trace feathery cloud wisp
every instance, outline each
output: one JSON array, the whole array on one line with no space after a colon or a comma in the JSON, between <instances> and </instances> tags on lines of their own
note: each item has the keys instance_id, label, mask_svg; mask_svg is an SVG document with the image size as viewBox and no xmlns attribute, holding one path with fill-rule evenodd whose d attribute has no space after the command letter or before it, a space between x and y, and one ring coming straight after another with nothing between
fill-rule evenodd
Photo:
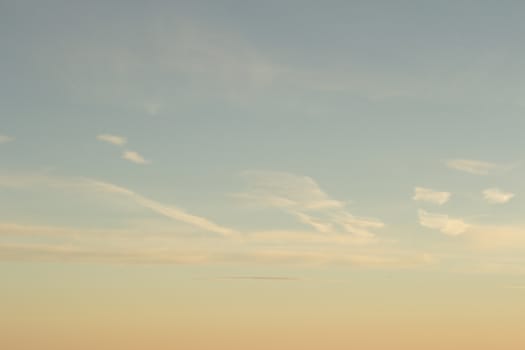
<instances>
[{"instance_id":1,"label":"feathery cloud wisp","mask_svg":"<svg viewBox=\"0 0 525 350\"><path fill-rule=\"evenodd\" d=\"M488 175L491 170L498 168L498 165L493 163L475 160L459 159L453 159L446 162L447 167L457 170L477 175Z\"/></svg>"},{"instance_id":2,"label":"feathery cloud wisp","mask_svg":"<svg viewBox=\"0 0 525 350\"><path fill-rule=\"evenodd\" d=\"M483 191L483 195L486 201L492 204L502 204L506 203L512 199L515 195L515 194L509 192L505 192L497 188L490 188Z\"/></svg>"},{"instance_id":3,"label":"feathery cloud wisp","mask_svg":"<svg viewBox=\"0 0 525 350\"><path fill-rule=\"evenodd\" d=\"M333 264L385 269L392 268L415 268L432 264L437 261L432 255L426 254L401 253L383 254L359 254L315 252L296 250L273 250L261 249L244 252L233 253L214 251L187 251L167 249L107 249L103 250L67 244L8 244L0 243L0 261L75 262L85 262L119 264L144 264L196 264L234 262L248 264L321 265Z\"/></svg>"},{"instance_id":4,"label":"feathery cloud wisp","mask_svg":"<svg viewBox=\"0 0 525 350\"><path fill-rule=\"evenodd\" d=\"M88 184L89 184L102 191L109 193L124 195L132 199L136 203L162 215L179 221L184 222L208 231L218 233L225 236L231 236L237 234L234 230L217 224L205 218L188 213L181 209L172 206L168 206L161 203L140 195L128 189L111 184L92 180L88 180Z\"/></svg>"},{"instance_id":5,"label":"feathery cloud wisp","mask_svg":"<svg viewBox=\"0 0 525 350\"><path fill-rule=\"evenodd\" d=\"M447 192L441 192L430 189L429 188L415 187L414 192L413 200L418 201L422 201L431 203L441 205L445 204L451 197L451 193Z\"/></svg>"},{"instance_id":6,"label":"feathery cloud wisp","mask_svg":"<svg viewBox=\"0 0 525 350\"><path fill-rule=\"evenodd\" d=\"M420 209L418 212L419 220L420 225L429 228L438 230L444 234L452 236L463 234L470 226L461 219L451 218L447 215L441 214L430 213Z\"/></svg>"},{"instance_id":7,"label":"feathery cloud wisp","mask_svg":"<svg viewBox=\"0 0 525 350\"><path fill-rule=\"evenodd\" d=\"M126 151L122 154L122 158L126 160L130 161L137 164L147 164L150 162L147 160L142 156L138 153L134 151Z\"/></svg>"},{"instance_id":8,"label":"feathery cloud wisp","mask_svg":"<svg viewBox=\"0 0 525 350\"><path fill-rule=\"evenodd\" d=\"M312 178L283 172L259 171L248 171L243 174L250 181L252 188L248 191L237 196L265 206L277 208L295 217L301 222L312 227L317 231L324 234L341 232L352 235L372 239L376 235L370 231L385 226L381 221L374 219L357 217L348 212L344 202L334 199L327 195Z\"/></svg>"},{"instance_id":9,"label":"feathery cloud wisp","mask_svg":"<svg viewBox=\"0 0 525 350\"><path fill-rule=\"evenodd\" d=\"M217 224L212 221L200 216L188 213L184 210L174 206L167 205L141 195L129 189L118 186L110 183L84 178L64 178L42 175L26 176L25 178L21 175L10 176L0 174L0 186L12 188L20 188L37 187L41 186L55 188L61 188L89 193L98 193L116 196L121 196L142 207L148 209L161 215L193 226L208 232L213 232L226 236L230 236L238 234L235 230Z\"/></svg>"},{"instance_id":10,"label":"feathery cloud wisp","mask_svg":"<svg viewBox=\"0 0 525 350\"><path fill-rule=\"evenodd\" d=\"M101 134L97 136L97 139L117 146L122 146L126 144L128 140L124 137L116 135L108 134Z\"/></svg>"}]
</instances>

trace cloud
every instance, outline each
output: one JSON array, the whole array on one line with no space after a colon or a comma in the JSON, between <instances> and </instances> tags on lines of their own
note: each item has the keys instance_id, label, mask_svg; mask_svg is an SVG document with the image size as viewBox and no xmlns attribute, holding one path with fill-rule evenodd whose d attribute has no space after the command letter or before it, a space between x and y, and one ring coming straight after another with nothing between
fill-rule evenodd
<instances>
[{"instance_id":1,"label":"cloud","mask_svg":"<svg viewBox=\"0 0 525 350\"><path fill-rule=\"evenodd\" d=\"M9 136L0 134L0 144L11 142L15 139L14 138Z\"/></svg>"},{"instance_id":2,"label":"cloud","mask_svg":"<svg viewBox=\"0 0 525 350\"><path fill-rule=\"evenodd\" d=\"M483 191L483 195L486 201L492 204L502 204L506 203L512 199L515 195L515 194L509 192L505 192L497 188L490 188Z\"/></svg>"},{"instance_id":3,"label":"cloud","mask_svg":"<svg viewBox=\"0 0 525 350\"><path fill-rule=\"evenodd\" d=\"M441 205L445 204L451 197L451 193L447 192L439 192L428 188L416 187L415 186L413 200L418 201L422 201L431 203Z\"/></svg>"},{"instance_id":4,"label":"cloud","mask_svg":"<svg viewBox=\"0 0 525 350\"><path fill-rule=\"evenodd\" d=\"M242 176L250 182L252 189L250 192L242 194L243 197L251 199L264 205L285 208L290 208L308 211L344 207L344 203L330 198L319 186L312 178L305 176L300 176L293 174L284 172L262 171L245 171Z\"/></svg>"},{"instance_id":5,"label":"cloud","mask_svg":"<svg viewBox=\"0 0 525 350\"><path fill-rule=\"evenodd\" d=\"M155 250L115 250L87 248L73 246L69 244L65 245L39 244L0 244L0 261L24 261L73 263L78 262L121 264L200 264L209 262L211 258L207 254L177 251Z\"/></svg>"},{"instance_id":6,"label":"cloud","mask_svg":"<svg viewBox=\"0 0 525 350\"><path fill-rule=\"evenodd\" d=\"M149 162L138 153L133 151L125 151L122 156L123 159L130 161L137 164L148 164Z\"/></svg>"},{"instance_id":7,"label":"cloud","mask_svg":"<svg viewBox=\"0 0 525 350\"><path fill-rule=\"evenodd\" d=\"M118 146L123 146L127 143L127 139L121 136L114 135L108 134L102 134L97 136L97 139ZM122 158L131 162L138 164L147 164L150 162L137 152L128 150L125 150L122 155Z\"/></svg>"},{"instance_id":8,"label":"cloud","mask_svg":"<svg viewBox=\"0 0 525 350\"><path fill-rule=\"evenodd\" d=\"M224 277L217 278L220 280L245 280L264 281L300 281L301 279L293 277L281 276L228 276Z\"/></svg>"},{"instance_id":9,"label":"cloud","mask_svg":"<svg viewBox=\"0 0 525 350\"><path fill-rule=\"evenodd\" d=\"M5 236L28 237L62 237L69 238L90 237L105 238L117 236L124 236L129 235L130 231L128 230L106 229L83 229L63 227L36 225L29 225L17 223L5 222L0 222L0 237Z\"/></svg>"},{"instance_id":10,"label":"cloud","mask_svg":"<svg viewBox=\"0 0 525 350\"><path fill-rule=\"evenodd\" d=\"M204 230L208 232L212 232L227 236L232 236L238 234L235 230L219 225L208 219L195 215L189 213L177 207L166 205L141 195L129 189L108 183L91 179L81 178L67 178L55 177L47 175L27 175L29 176L15 175L10 176L0 174L0 186L4 186L14 188L25 188L33 186L42 186L72 190L78 190L89 193L103 193L122 196L130 200L134 203L166 217L185 223Z\"/></svg>"},{"instance_id":11,"label":"cloud","mask_svg":"<svg viewBox=\"0 0 525 350\"><path fill-rule=\"evenodd\" d=\"M97 136L97 139L118 146L122 146L126 144L128 140L124 137L110 134L101 134Z\"/></svg>"},{"instance_id":12,"label":"cloud","mask_svg":"<svg viewBox=\"0 0 525 350\"><path fill-rule=\"evenodd\" d=\"M294 250L276 250L260 249L243 252L230 252L217 250L195 251L176 249L151 249L95 248L81 247L70 244L20 244L0 243L0 261L22 261L45 262L78 263L133 264L183 264L188 265L226 263L243 264L306 265L310 266L335 265L342 265L366 268L391 269L410 269L432 265L437 262L436 258L429 254L402 253L398 254L356 254ZM271 277L257 276L242 276L238 279L271 279ZM283 281L287 277L281 277Z\"/></svg>"},{"instance_id":13,"label":"cloud","mask_svg":"<svg viewBox=\"0 0 525 350\"><path fill-rule=\"evenodd\" d=\"M257 243L282 244L309 245L313 244L318 245L351 245L356 246L363 245L367 245L378 240L373 237L352 235L328 232L329 233L287 230L281 230L277 229L273 230L258 231L246 233L245 239L250 242Z\"/></svg>"},{"instance_id":14,"label":"cloud","mask_svg":"<svg viewBox=\"0 0 525 350\"><path fill-rule=\"evenodd\" d=\"M136 203L157 213L169 218L186 223L210 232L218 233L225 236L232 236L237 234L235 230L222 226L202 217L191 214L179 208L172 206L168 206L138 194L128 189L107 183L93 180L87 180L89 184L90 184L96 188L106 192L123 195L132 200Z\"/></svg>"},{"instance_id":15,"label":"cloud","mask_svg":"<svg viewBox=\"0 0 525 350\"><path fill-rule=\"evenodd\" d=\"M447 235L454 236L462 234L471 226L460 219L451 218L447 215L430 213L420 209L418 212L419 218L419 223L423 226L429 228L438 230L443 233Z\"/></svg>"},{"instance_id":16,"label":"cloud","mask_svg":"<svg viewBox=\"0 0 525 350\"><path fill-rule=\"evenodd\" d=\"M251 187L248 191L237 195L237 197L268 207L277 208L297 218L299 222L310 226L320 233L343 233L361 237L366 237L372 240L376 236L370 230L384 227L383 223L376 219L357 217L348 212L344 202L334 199L327 195L312 178L305 176L300 176L284 172L258 171L247 171L242 174L248 181Z\"/></svg>"},{"instance_id":17,"label":"cloud","mask_svg":"<svg viewBox=\"0 0 525 350\"><path fill-rule=\"evenodd\" d=\"M58 177L34 174L25 177L16 175L17 182L10 181L7 175L1 180L13 189L22 188L47 188L98 197L110 205L133 204L192 227L167 225L163 221L159 227L156 220L151 226L137 226L127 221L123 228L92 228L51 226L10 222L0 222L0 260L11 261L38 261L108 263L113 264L210 264L305 265L330 265L378 268L382 269L415 268L435 263L435 259L430 255L417 252L403 252L396 248L378 244L387 242L378 240L370 231L383 227L383 223L377 220L356 217L347 212L344 206L333 204L342 203L329 197L317 185L315 198L325 204L315 204L312 197L307 196L300 201L297 196L284 196L285 202L296 201L292 208L281 209L298 219L302 215L302 219L313 230L296 230L240 231L217 223L207 218L192 214L178 207L165 204L144 196L130 189L106 182L83 178ZM310 180L306 182L311 185L316 183Z\"/></svg>"},{"instance_id":18,"label":"cloud","mask_svg":"<svg viewBox=\"0 0 525 350\"><path fill-rule=\"evenodd\" d=\"M489 175L490 171L494 170L500 166L496 164L482 161L475 160L459 159L454 159L446 162L447 167L457 170L477 175Z\"/></svg>"}]
</instances>

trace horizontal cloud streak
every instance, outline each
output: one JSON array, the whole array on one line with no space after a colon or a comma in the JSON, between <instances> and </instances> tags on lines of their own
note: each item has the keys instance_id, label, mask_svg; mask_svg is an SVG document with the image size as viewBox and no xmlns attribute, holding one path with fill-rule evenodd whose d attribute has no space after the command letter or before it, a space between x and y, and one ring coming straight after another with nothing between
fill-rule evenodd
<instances>
[{"instance_id":1,"label":"horizontal cloud streak","mask_svg":"<svg viewBox=\"0 0 525 350\"><path fill-rule=\"evenodd\" d=\"M497 164L481 161L476 160L460 159L454 159L446 162L447 166L452 169L477 175L488 175L491 171L496 169L499 167Z\"/></svg>"},{"instance_id":2,"label":"horizontal cloud streak","mask_svg":"<svg viewBox=\"0 0 525 350\"><path fill-rule=\"evenodd\" d=\"M122 154L122 158L131 162L138 164L147 164L150 162L143 157L143 156L138 153L134 151L126 151Z\"/></svg>"},{"instance_id":3,"label":"horizontal cloud streak","mask_svg":"<svg viewBox=\"0 0 525 350\"><path fill-rule=\"evenodd\" d=\"M124 137L116 135L108 134L101 134L97 136L97 139L118 146L122 146L126 144L128 140Z\"/></svg>"},{"instance_id":4,"label":"horizontal cloud streak","mask_svg":"<svg viewBox=\"0 0 525 350\"><path fill-rule=\"evenodd\" d=\"M275 276L228 276L224 277L217 278L220 280L244 280L263 281L300 281L301 279L293 277Z\"/></svg>"},{"instance_id":5,"label":"horizontal cloud streak","mask_svg":"<svg viewBox=\"0 0 525 350\"><path fill-rule=\"evenodd\" d=\"M449 201L450 197L451 197L451 193L447 192L442 192L436 191L432 189L420 187L415 187L414 192L413 200L418 201L422 201L431 203L439 205L442 205Z\"/></svg>"},{"instance_id":6,"label":"horizontal cloud streak","mask_svg":"<svg viewBox=\"0 0 525 350\"><path fill-rule=\"evenodd\" d=\"M243 252L208 251L204 252L196 252L164 249L134 250L111 250L107 249L101 250L83 248L68 245L32 244L0 244L0 261L64 262L75 263L146 264L213 264L217 263L236 264L240 263L247 264L308 265L346 265L350 266L382 269L417 268L434 264L438 261L430 254L416 254L412 253L398 254L353 254L329 252L317 252L286 250L266 250L262 249Z\"/></svg>"}]
</instances>

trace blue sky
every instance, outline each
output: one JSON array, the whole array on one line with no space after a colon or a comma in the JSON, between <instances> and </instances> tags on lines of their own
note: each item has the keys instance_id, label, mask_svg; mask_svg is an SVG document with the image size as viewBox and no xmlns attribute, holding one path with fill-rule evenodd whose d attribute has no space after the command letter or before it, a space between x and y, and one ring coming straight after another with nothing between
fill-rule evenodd
<instances>
[{"instance_id":1,"label":"blue sky","mask_svg":"<svg viewBox=\"0 0 525 350\"><path fill-rule=\"evenodd\" d=\"M0 330L0 349L44 349L197 349L363 349L523 349L523 300L525 265L524 175L525 49L524 2L518 1L113 1L0 0Z\"/></svg>"},{"instance_id":2,"label":"blue sky","mask_svg":"<svg viewBox=\"0 0 525 350\"><path fill-rule=\"evenodd\" d=\"M279 243L269 248L291 252L316 249L287 237L292 232L323 240L327 234L343 240L368 235L371 243L349 248L355 254L423 256L422 263L446 260L448 249L470 255L478 245L500 245L490 232L502 232L504 245L523 245L522 194L523 123L523 24L519 16L524 4L509 1L504 7L488 1L420 2L407 1L387 2L199 2L58 2L7 1L3 3L0 36L3 50L1 95L2 221L10 225L71 229L120 229L140 232L189 231L203 236L232 232L241 237L266 234ZM229 253L242 255L266 247L225 243ZM83 250L82 242L71 243L65 233L54 248L69 244ZM46 237L35 238L29 233L24 244L46 243ZM334 241L323 253L336 255L341 248ZM6 233L5 244L19 239ZM181 211L193 216L181 220ZM127 250L115 243L115 251ZM188 238L188 247L198 252Z\"/></svg>"}]
</instances>

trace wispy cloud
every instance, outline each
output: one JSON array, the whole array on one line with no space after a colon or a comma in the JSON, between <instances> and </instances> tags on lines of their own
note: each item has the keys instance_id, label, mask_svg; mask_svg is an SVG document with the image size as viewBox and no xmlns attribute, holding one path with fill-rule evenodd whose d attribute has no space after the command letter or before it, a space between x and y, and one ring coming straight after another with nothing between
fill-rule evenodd
<instances>
[{"instance_id":1,"label":"wispy cloud","mask_svg":"<svg viewBox=\"0 0 525 350\"><path fill-rule=\"evenodd\" d=\"M0 144L11 142L15 139L14 138L10 136L0 134Z\"/></svg>"},{"instance_id":2,"label":"wispy cloud","mask_svg":"<svg viewBox=\"0 0 525 350\"><path fill-rule=\"evenodd\" d=\"M377 240L372 237L352 235L331 232L327 233L320 232L300 231L275 229L271 230L258 231L246 233L245 240L255 243L283 244L298 245L339 245L345 245L360 246L369 244Z\"/></svg>"},{"instance_id":3,"label":"wispy cloud","mask_svg":"<svg viewBox=\"0 0 525 350\"><path fill-rule=\"evenodd\" d=\"M420 209L418 212L419 219L419 223L423 226L429 228L438 230L443 233L447 235L454 236L462 234L469 228L469 224L468 224L461 219L452 218L444 214L440 214L430 213Z\"/></svg>"},{"instance_id":4,"label":"wispy cloud","mask_svg":"<svg viewBox=\"0 0 525 350\"><path fill-rule=\"evenodd\" d=\"M116 135L108 134L101 134L96 137L101 141L102 141L118 146L122 146L126 144L128 140L124 137Z\"/></svg>"},{"instance_id":5,"label":"wispy cloud","mask_svg":"<svg viewBox=\"0 0 525 350\"><path fill-rule=\"evenodd\" d=\"M432 189L420 187L415 187L414 192L413 200L418 201L422 201L431 203L441 205L445 204L451 198L451 193L447 192L442 192L436 191Z\"/></svg>"},{"instance_id":6,"label":"wispy cloud","mask_svg":"<svg viewBox=\"0 0 525 350\"><path fill-rule=\"evenodd\" d=\"M491 171L496 169L501 166L494 163L486 162L477 160L459 159L446 160L446 164L449 168L477 175L488 175Z\"/></svg>"},{"instance_id":7,"label":"wispy cloud","mask_svg":"<svg viewBox=\"0 0 525 350\"><path fill-rule=\"evenodd\" d=\"M493 204L502 204L506 203L512 199L515 195L515 194L509 192L505 192L497 188L490 188L483 191L483 195L486 201Z\"/></svg>"},{"instance_id":8,"label":"wispy cloud","mask_svg":"<svg viewBox=\"0 0 525 350\"><path fill-rule=\"evenodd\" d=\"M169 206L141 195L129 189L105 182L83 178L63 178L44 175L31 175L27 176L17 175L0 175L0 186L16 188L25 188L35 186L45 186L55 188L60 188L83 191L89 193L101 193L122 196L141 206L161 215L193 226L199 228L208 232L212 232L227 236L235 235L237 231L217 224L212 221L202 217L188 213L184 210L174 206Z\"/></svg>"},{"instance_id":9,"label":"wispy cloud","mask_svg":"<svg viewBox=\"0 0 525 350\"><path fill-rule=\"evenodd\" d=\"M121 147L127 144L127 139L121 136L109 134L101 134L97 136L97 139L110 144ZM142 165L150 163L150 161L146 160L142 155L135 151L128 150L124 150L122 154L122 159L127 160L136 164L140 164Z\"/></svg>"},{"instance_id":10,"label":"wispy cloud","mask_svg":"<svg viewBox=\"0 0 525 350\"><path fill-rule=\"evenodd\" d=\"M122 264L199 264L209 262L211 257L207 254L180 251L154 250L125 250L97 249L73 246L69 244L65 245L37 244L0 244L0 261L26 261L49 262L82 262L99 263Z\"/></svg>"},{"instance_id":11,"label":"wispy cloud","mask_svg":"<svg viewBox=\"0 0 525 350\"><path fill-rule=\"evenodd\" d=\"M143 156L138 153L134 151L125 151L122 156L122 158L131 162L138 164L147 164L150 162L143 157Z\"/></svg>"},{"instance_id":12,"label":"wispy cloud","mask_svg":"<svg viewBox=\"0 0 525 350\"><path fill-rule=\"evenodd\" d=\"M0 221L0 260L17 261L37 261L150 264L214 264L218 263L276 265L335 265L385 269L416 268L433 264L437 261L432 255L419 252L405 252L385 241L376 239L371 231L383 227L383 223L377 220L356 217L347 212L344 203L333 199L321 190L312 179L307 180L315 194L307 195L303 198L301 177L290 177L298 181L296 189L290 190L291 183L282 186L282 192L274 191L272 200L281 196L284 203L292 203L280 208L299 220L300 216L312 230L297 231L273 229L265 231L253 230L240 231L217 223L207 218L190 213L178 207L162 203L142 195L130 189L106 182L82 178L57 177L36 174L24 177L19 175L13 176L19 182L12 182L6 174L1 182L15 190L21 187L26 190L48 188L53 190L79 193L99 198L112 207L133 204L175 221L146 227L131 225L127 222L121 227L108 229L102 228L63 227Z\"/></svg>"},{"instance_id":13,"label":"wispy cloud","mask_svg":"<svg viewBox=\"0 0 525 350\"><path fill-rule=\"evenodd\" d=\"M253 190L240 195L246 198L251 199L265 205L269 206L302 210L316 210L337 208L341 208L345 206L343 202L330 198L319 186L312 178L305 176L299 176L291 173L270 171L246 171L242 174L250 183Z\"/></svg>"},{"instance_id":14,"label":"wispy cloud","mask_svg":"<svg viewBox=\"0 0 525 350\"><path fill-rule=\"evenodd\" d=\"M210 232L217 233L226 236L231 236L236 235L236 231L232 229L222 226L202 217L188 213L181 209L173 206L169 206L153 200L136 193L128 189L111 184L92 180L85 180L95 187L106 192L123 195L131 199L136 203L166 217L186 223Z\"/></svg>"},{"instance_id":15,"label":"wispy cloud","mask_svg":"<svg viewBox=\"0 0 525 350\"><path fill-rule=\"evenodd\" d=\"M223 277L220 277L216 279L223 280L243 280L262 281L300 281L301 279L299 278L283 276L227 276Z\"/></svg>"},{"instance_id":16,"label":"wispy cloud","mask_svg":"<svg viewBox=\"0 0 525 350\"><path fill-rule=\"evenodd\" d=\"M100 249L81 247L69 244L18 244L0 243L0 261L24 261L77 263L81 262L113 264L189 264L237 263L258 265L262 264L314 266L331 265L343 265L366 268L391 269L411 269L423 267L435 264L437 260L434 256L427 254L402 253L396 254L357 254L293 250L273 250L263 249L241 252L231 252L216 250L198 251L192 251L177 249L107 249ZM241 276L237 279L265 279L270 280L272 277L256 276ZM280 278L285 281L286 277L274 277L274 281Z\"/></svg>"},{"instance_id":17,"label":"wispy cloud","mask_svg":"<svg viewBox=\"0 0 525 350\"><path fill-rule=\"evenodd\" d=\"M277 208L297 218L300 222L310 226L320 233L344 233L366 238L373 239L375 235L371 230L384 227L383 223L376 219L358 217L349 213L344 202L332 198L326 194L312 178L305 176L300 176L284 172L258 171L247 171L243 175L251 183L251 189L245 193L237 194L238 197L269 207Z\"/></svg>"}]
</instances>

